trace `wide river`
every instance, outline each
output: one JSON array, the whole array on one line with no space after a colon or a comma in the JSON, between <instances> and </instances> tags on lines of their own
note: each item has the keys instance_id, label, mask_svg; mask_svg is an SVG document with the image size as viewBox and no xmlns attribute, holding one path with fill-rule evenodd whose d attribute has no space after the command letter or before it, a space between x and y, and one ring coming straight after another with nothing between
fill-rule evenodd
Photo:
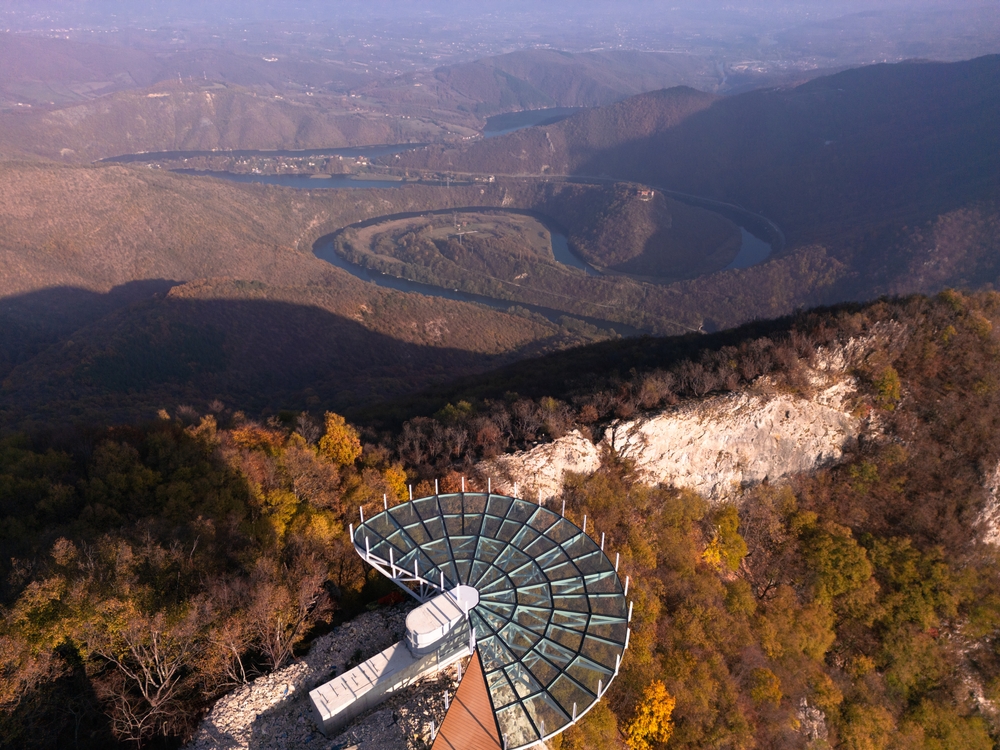
<instances>
[{"instance_id":1,"label":"wide river","mask_svg":"<svg viewBox=\"0 0 1000 750\"><path fill-rule=\"evenodd\" d=\"M695 197L672 193L671 198L719 213L740 226L742 241L738 254L726 269L744 269L765 261L774 250L767 237L780 242L784 238L777 235L778 230L761 217L736 207ZM396 188L410 183L399 180L362 179L349 175L319 175L295 174L265 175L183 169L174 170L178 173L196 176L208 176L240 183L264 184L302 189L351 189ZM574 267L582 268L590 275L600 275L594 268L572 253L564 235L554 231L553 236L553 251L558 261Z\"/></svg>"},{"instance_id":2,"label":"wide river","mask_svg":"<svg viewBox=\"0 0 1000 750\"><path fill-rule=\"evenodd\" d=\"M363 280L384 287L441 298L478 303L506 311L516 307L534 311L557 325L562 317L584 320L602 330L611 331L624 336L636 336L648 333L622 323L584 316L526 303L517 303L435 286L374 272L344 259L334 252L332 238L325 238L315 246L316 256ZM769 232L766 220L736 207L673 193L677 200L720 212L740 226L742 241L739 253L725 269L744 269L762 262L770 256L773 245L756 235L775 236L773 232ZM242 183L257 183L303 189L341 189L396 188L409 183L401 181L358 179L349 175L319 176L297 174L275 175L262 175L190 170L175 170L184 174L209 176ZM572 251L565 234L544 217L532 212L514 210L519 213L527 213L544 222L551 233L553 256L559 263L582 270L590 276L600 276L599 272ZM451 213L453 209L418 212L412 216L436 213ZM381 222L390 217L377 217L360 224L366 225Z\"/></svg>"},{"instance_id":3,"label":"wide river","mask_svg":"<svg viewBox=\"0 0 1000 750\"><path fill-rule=\"evenodd\" d=\"M374 272L344 259L334 252L332 235L317 243L315 250L317 256L363 280L385 287L429 296L482 304L507 311L516 308L528 309L558 324L563 317L581 319L603 330L626 336L641 336L644 332L621 323L577 315L535 305L506 301L402 279ZM779 229L765 218L729 204L664 190L671 198L723 214L741 228L742 242L738 254L725 269L744 269L767 260L774 248L783 246L784 238ZM209 156L252 157L365 156L372 158L399 153L428 145L421 143L344 148L264 151L245 150L233 151L183 151L130 154L107 158L105 162L136 163L186 159ZM213 177L241 183L255 183L302 189L352 189L397 188L409 183L402 181L383 179L362 179L349 175L325 175L291 174L267 175L178 169L178 173ZM583 108L549 108L499 115L488 118L483 133L484 138L492 138L532 126L552 124L578 113ZM525 211L545 223L551 234L554 260L567 266L581 269L589 275L598 276L599 272L571 251L566 235L542 216ZM387 217L381 217L364 223L375 223Z\"/></svg>"},{"instance_id":4,"label":"wide river","mask_svg":"<svg viewBox=\"0 0 1000 750\"><path fill-rule=\"evenodd\" d=\"M487 139L511 133L528 127L555 124L587 108L559 107L508 113L487 118L485 127L482 134Z\"/></svg>"}]
</instances>

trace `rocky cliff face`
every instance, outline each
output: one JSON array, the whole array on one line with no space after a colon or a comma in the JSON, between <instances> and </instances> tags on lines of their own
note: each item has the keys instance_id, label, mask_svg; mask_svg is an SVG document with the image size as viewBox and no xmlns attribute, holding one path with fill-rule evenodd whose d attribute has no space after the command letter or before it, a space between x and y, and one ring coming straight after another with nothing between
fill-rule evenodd
<instances>
[{"instance_id":1,"label":"rocky cliff face","mask_svg":"<svg viewBox=\"0 0 1000 750\"><path fill-rule=\"evenodd\" d=\"M986 502L978 520L978 524L983 541L996 546L1000 546L1000 463L986 478L984 485L987 495Z\"/></svg>"},{"instance_id":2,"label":"rocky cliff face","mask_svg":"<svg viewBox=\"0 0 1000 750\"><path fill-rule=\"evenodd\" d=\"M575 431L551 443L479 464L480 475L492 478L495 490L512 493L516 482L519 496L545 501L559 496L566 472L590 473L599 467L601 452L609 449L633 461L642 481L651 485L664 484L692 489L710 500L719 501L737 496L742 490L766 480L772 481L839 461L848 445L857 440L864 422L853 410L857 403L856 383L845 375L842 361L821 366L812 372L813 396L778 392L766 379L743 391L686 403L657 414L613 424L597 446Z\"/></svg>"},{"instance_id":3,"label":"rocky cliff face","mask_svg":"<svg viewBox=\"0 0 1000 750\"><path fill-rule=\"evenodd\" d=\"M603 441L621 456L634 461L642 481L652 485L665 484L692 489L707 498L720 500L737 494L743 489L768 479L775 480L836 462L841 458L845 447L857 438L862 422L845 408L854 390L848 383L836 383L810 399L788 394L749 391L731 394L681 406L658 415L615 425Z\"/></svg>"},{"instance_id":4,"label":"rocky cliff face","mask_svg":"<svg viewBox=\"0 0 1000 750\"><path fill-rule=\"evenodd\" d=\"M551 443L537 446L531 450L505 455L478 465L477 469L480 476L491 480L493 490L543 502L553 499L561 494L564 477L568 473L592 473L600 467L600 449L579 431L575 430Z\"/></svg>"}]
</instances>

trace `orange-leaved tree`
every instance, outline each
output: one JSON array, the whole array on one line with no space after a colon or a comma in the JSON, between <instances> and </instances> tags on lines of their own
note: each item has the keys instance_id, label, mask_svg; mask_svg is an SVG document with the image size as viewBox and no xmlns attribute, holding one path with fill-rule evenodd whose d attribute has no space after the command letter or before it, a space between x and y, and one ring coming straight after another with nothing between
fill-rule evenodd
<instances>
[{"instance_id":1,"label":"orange-leaved tree","mask_svg":"<svg viewBox=\"0 0 1000 750\"><path fill-rule=\"evenodd\" d=\"M666 743L673 733L672 713L676 703L675 698L668 692L664 683L656 679L645 689L642 701L635 716L625 729L626 740L630 750L651 750L655 745Z\"/></svg>"},{"instance_id":2,"label":"orange-leaved tree","mask_svg":"<svg viewBox=\"0 0 1000 750\"><path fill-rule=\"evenodd\" d=\"M325 432L319 442L320 451L339 466L346 466L354 463L361 454L362 449L358 433L342 416L328 411L325 416Z\"/></svg>"}]
</instances>

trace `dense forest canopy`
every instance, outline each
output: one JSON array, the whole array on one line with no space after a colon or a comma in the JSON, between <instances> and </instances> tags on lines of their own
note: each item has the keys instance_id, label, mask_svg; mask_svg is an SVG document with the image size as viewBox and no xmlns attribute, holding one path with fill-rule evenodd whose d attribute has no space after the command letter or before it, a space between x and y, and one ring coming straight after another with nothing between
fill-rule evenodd
<instances>
[{"instance_id":1,"label":"dense forest canopy","mask_svg":"<svg viewBox=\"0 0 1000 750\"><path fill-rule=\"evenodd\" d=\"M495 398L483 390L389 431L338 417L286 413L262 423L217 403L207 415L185 407L147 424L7 436L0 447L0 603L0 731L3 747L163 747L185 739L211 699L250 678L286 663L318 633L386 593L385 584L355 555L344 530L358 509L404 500L410 483L417 494L456 489L480 458L579 429L598 435L612 420L759 381L808 395L805 370L816 357L852 342L867 342L851 369L864 394L857 407L882 427L852 449L843 464L750 490L739 504L711 505L690 491L641 485L629 464L610 452L595 475L571 475L563 489L570 518L587 515L621 555L635 605L631 647L607 700L559 740L562 748L748 747L989 748L995 742L1000 694L1000 559L977 523L987 497L982 484L999 460L1000 389L996 382L1000 295L946 293L932 299L920 297L812 312L771 325L767 335L686 340L687 356L635 356L636 367L544 395L518 396L494 375ZM631 344L655 351L655 339Z\"/></svg>"},{"instance_id":2,"label":"dense forest canopy","mask_svg":"<svg viewBox=\"0 0 1000 750\"><path fill-rule=\"evenodd\" d=\"M550 742L550 750L911 750L1000 748L1000 292L1000 15L988 0L787 0L771 4L508 0L501 8L448 0L280 3L162 0L127 9L120 0L40 0L0 7L0 745L0 750L131 748L343 746L309 721L309 689L401 637L406 595L361 560L348 536L354 520L413 497L526 480L602 542L629 588L631 640L611 687L584 720ZM410 750L425 750L452 676L442 671L352 725L381 724Z\"/></svg>"}]
</instances>

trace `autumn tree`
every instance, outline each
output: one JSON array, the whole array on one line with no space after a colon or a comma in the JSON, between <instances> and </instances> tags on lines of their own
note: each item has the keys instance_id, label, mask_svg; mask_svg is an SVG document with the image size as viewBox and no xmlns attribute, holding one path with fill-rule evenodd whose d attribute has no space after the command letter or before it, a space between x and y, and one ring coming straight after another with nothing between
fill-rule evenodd
<instances>
[{"instance_id":1,"label":"autumn tree","mask_svg":"<svg viewBox=\"0 0 1000 750\"><path fill-rule=\"evenodd\" d=\"M92 652L114 668L108 679L100 683L100 691L112 706L112 715L116 735L138 742L155 734L168 734L184 721L185 706L183 701L191 666L200 659L205 647L199 620L200 610L196 605L183 613L172 615L162 611L149 616L128 603L111 600L104 605L100 623L87 634L87 644Z\"/></svg>"},{"instance_id":2,"label":"autumn tree","mask_svg":"<svg viewBox=\"0 0 1000 750\"><path fill-rule=\"evenodd\" d=\"M317 560L299 557L288 566L267 558L260 560L251 580L251 598L247 611L254 644L262 652L271 668L276 669L288 662L296 645L301 641L316 611L328 605L328 598L322 586L327 574Z\"/></svg>"},{"instance_id":3,"label":"autumn tree","mask_svg":"<svg viewBox=\"0 0 1000 750\"><path fill-rule=\"evenodd\" d=\"M670 738L673 732L672 714L676 704L675 698L669 694L663 681L655 680L644 691L642 701L639 706L636 715L626 727L625 735L630 750L652 750L655 746L665 744Z\"/></svg>"},{"instance_id":4,"label":"autumn tree","mask_svg":"<svg viewBox=\"0 0 1000 750\"><path fill-rule=\"evenodd\" d=\"M346 466L352 464L361 456L362 448L359 435L355 429L341 416L332 412L327 412L325 416L325 431L319 442L320 451L338 466Z\"/></svg>"}]
</instances>

